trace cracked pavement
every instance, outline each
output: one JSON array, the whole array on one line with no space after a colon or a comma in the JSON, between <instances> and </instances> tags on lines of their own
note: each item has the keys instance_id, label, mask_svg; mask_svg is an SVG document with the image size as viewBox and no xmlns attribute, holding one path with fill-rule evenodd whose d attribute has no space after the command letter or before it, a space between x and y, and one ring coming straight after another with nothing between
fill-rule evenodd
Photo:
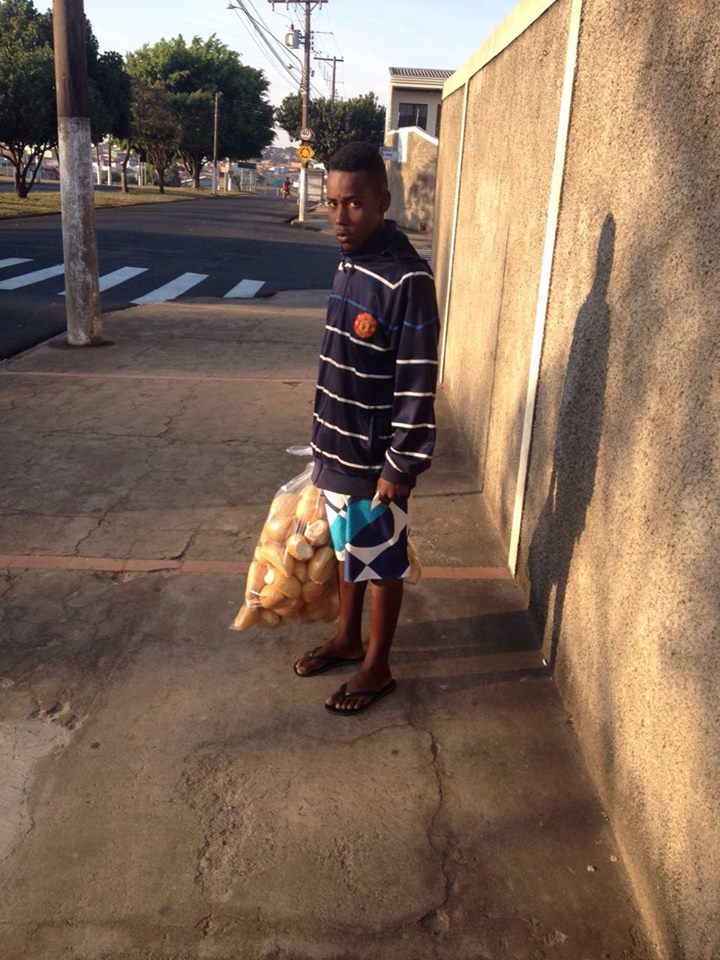
<instances>
[{"instance_id":1,"label":"cracked pavement","mask_svg":"<svg viewBox=\"0 0 720 960\"><path fill-rule=\"evenodd\" d=\"M430 577L407 593L393 657L398 691L361 717L337 718L323 709L324 698L343 680L343 672L299 680L291 669L296 656L322 638L316 627L236 634L228 629L242 597L243 579L226 573L102 571L101 559L248 561L273 489L303 468L284 448L306 440L325 296L308 292L244 304L190 302L142 307L104 318L109 348L73 351L46 344L0 367L3 452L0 470L0 566L0 761L5 774L0 795L0 933L3 960L189 960L649 960L621 854L584 766L563 706L539 652L517 586L507 578ZM442 568L500 568L504 553L490 527L451 413L441 400L442 440L436 464L414 498L414 539L424 562ZM49 569L24 568L22 558L49 557ZM64 560L87 558L88 570L66 569Z\"/></svg>"}]
</instances>

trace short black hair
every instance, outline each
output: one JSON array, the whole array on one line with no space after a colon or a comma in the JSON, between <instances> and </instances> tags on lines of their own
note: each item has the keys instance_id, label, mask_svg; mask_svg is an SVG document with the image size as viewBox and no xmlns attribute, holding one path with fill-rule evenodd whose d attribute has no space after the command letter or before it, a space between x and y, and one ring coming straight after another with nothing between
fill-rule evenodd
<instances>
[{"instance_id":1,"label":"short black hair","mask_svg":"<svg viewBox=\"0 0 720 960\"><path fill-rule=\"evenodd\" d=\"M388 180L384 161L380 155L378 146L367 142L354 141L348 143L335 152L329 160L328 171L355 172L365 172L379 193L388 190Z\"/></svg>"}]
</instances>

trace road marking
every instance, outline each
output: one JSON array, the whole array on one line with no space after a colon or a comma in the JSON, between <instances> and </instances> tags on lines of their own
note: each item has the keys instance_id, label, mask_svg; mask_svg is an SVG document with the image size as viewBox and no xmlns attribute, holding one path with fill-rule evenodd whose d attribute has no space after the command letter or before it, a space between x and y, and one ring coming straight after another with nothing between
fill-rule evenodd
<instances>
[{"instance_id":1,"label":"road marking","mask_svg":"<svg viewBox=\"0 0 720 960\"><path fill-rule=\"evenodd\" d=\"M30 258L7 258L0 261L0 268L4 268L13 266L18 265L22 263L30 262Z\"/></svg>"},{"instance_id":2,"label":"road marking","mask_svg":"<svg viewBox=\"0 0 720 960\"><path fill-rule=\"evenodd\" d=\"M166 284L130 302L139 305L164 302L175 299L194 286L207 279L208 275L188 272L183 274Z\"/></svg>"},{"instance_id":3,"label":"road marking","mask_svg":"<svg viewBox=\"0 0 720 960\"><path fill-rule=\"evenodd\" d=\"M260 281L244 279L242 281L225 294L225 298L252 298L264 285L266 281Z\"/></svg>"},{"instance_id":4,"label":"road marking","mask_svg":"<svg viewBox=\"0 0 720 960\"><path fill-rule=\"evenodd\" d=\"M148 268L124 267L99 277L99 291L102 292L112 288L142 273L147 271ZM64 289L59 295L63 296L67 295Z\"/></svg>"},{"instance_id":5,"label":"road marking","mask_svg":"<svg viewBox=\"0 0 720 960\"><path fill-rule=\"evenodd\" d=\"M47 279L64 274L64 265L60 264L50 267L35 271L2 281L0 281L0 290L12 290L38 283Z\"/></svg>"}]
</instances>

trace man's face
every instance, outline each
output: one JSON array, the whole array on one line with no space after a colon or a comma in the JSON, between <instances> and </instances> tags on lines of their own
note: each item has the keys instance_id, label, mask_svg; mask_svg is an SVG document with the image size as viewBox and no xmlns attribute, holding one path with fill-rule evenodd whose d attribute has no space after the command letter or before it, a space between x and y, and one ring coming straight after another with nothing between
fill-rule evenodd
<instances>
[{"instance_id":1,"label":"man's face","mask_svg":"<svg viewBox=\"0 0 720 960\"><path fill-rule=\"evenodd\" d=\"M365 172L348 172L335 170L328 173L327 194L328 218L343 252L351 253L359 249L376 233L383 227L385 213L390 205L390 196L387 190L379 192Z\"/></svg>"}]
</instances>

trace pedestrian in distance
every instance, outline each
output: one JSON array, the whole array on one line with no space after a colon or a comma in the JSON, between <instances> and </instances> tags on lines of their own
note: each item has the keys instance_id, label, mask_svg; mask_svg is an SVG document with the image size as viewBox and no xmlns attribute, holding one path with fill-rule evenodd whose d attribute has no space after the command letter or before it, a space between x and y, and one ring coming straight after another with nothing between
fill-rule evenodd
<instances>
[{"instance_id":1,"label":"pedestrian in distance","mask_svg":"<svg viewBox=\"0 0 720 960\"><path fill-rule=\"evenodd\" d=\"M435 287L431 269L392 220L384 218L391 202L385 167L377 146L353 141L336 152L328 163L327 215L343 254L330 296L316 388L312 429L313 481L324 492L333 545L338 559L340 609L337 634L295 661L295 674L305 678L348 663L360 664L356 673L325 701L326 709L343 717L359 713L396 688L388 661L403 598L403 580L410 572L407 545L409 497L419 475L430 467L436 436L434 411L439 323ZM371 625L367 650L362 645L361 620L368 583L371 600Z\"/></svg>"},{"instance_id":2,"label":"pedestrian in distance","mask_svg":"<svg viewBox=\"0 0 720 960\"><path fill-rule=\"evenodd\" d=\"M289 200L291 188L291 183L288 177L285 177L281 187L281 194L285 202L288 202Z\"/></svg>"}]
</instances>

